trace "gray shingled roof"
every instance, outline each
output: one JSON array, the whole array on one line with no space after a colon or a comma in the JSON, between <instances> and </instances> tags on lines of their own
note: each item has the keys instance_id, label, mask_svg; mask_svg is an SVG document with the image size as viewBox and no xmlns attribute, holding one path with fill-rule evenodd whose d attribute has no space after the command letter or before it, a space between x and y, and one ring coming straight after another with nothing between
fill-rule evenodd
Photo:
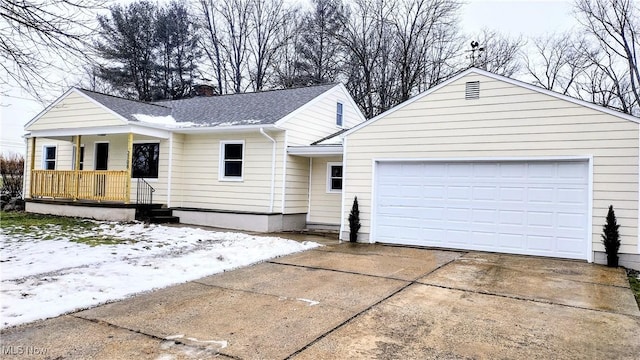
<instances>
[{"instance_id":1,"label":"gray shingled roof","mask_svg":"<svg viewBox=\"0 0 640 360\"><path fill-rule=\"evenodd\" d=\"M171 114L171 109L165 106L126 99L118 97L95 92L84 89L77 89L86 95L130 121L138 121L131 115L136 114L144 114L152 116L166 116Z\"/></svg>"},{"instance_id":2,"label":"gray shingled roof","mask_svg":"<svg viewBox=\"0 0 640 360\"><path fill-rule=\"evenodd\" d=\"M193 123L197 126L212 126L262 125L274 123L328 90L336 86L336 84L316 86L248 93L208 97L198 97L149 103L130 100L80 89L84 93L100 103L131 121L139 121L132 115L139 114L154 116L166 116L171 115L179 123Z\"/></svg>"}]
</instances>

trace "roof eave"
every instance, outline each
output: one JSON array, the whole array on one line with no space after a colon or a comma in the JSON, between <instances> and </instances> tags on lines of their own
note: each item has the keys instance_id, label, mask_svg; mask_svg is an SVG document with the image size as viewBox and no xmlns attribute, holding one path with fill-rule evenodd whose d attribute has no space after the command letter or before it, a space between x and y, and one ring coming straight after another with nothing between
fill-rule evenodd
<instances>
[{"instance_id":1,"label":"roof eave","mask_svg":"<svg viewBox=\"0 0 640 360\"><path fill-rule=\"evenodd\" d=\"M343 155L343 146L340 144L333 144L331 145L321 145L299 146L291 146L287 148L287 153L290 155L305 157L319 157L332 156Z\"/></svg>"},{"instance_id":2,"label":"roof eave","mask_svg":"<svg viewBox=\"0 0 640 360\"><path fill-rule=\"evenodd\" d=\"M255 125L244 125L222 126L217 126L209 127L205 126L199 127L183 127L185 128L177 127L173 128L165 127L163 128L171 131L175 133L189 134L206 133L224 133L243 132L247 132L258 131L259 129L274 130L281 130L276 125L272 124L259 124Z\"/></svg>"}]
</instances>

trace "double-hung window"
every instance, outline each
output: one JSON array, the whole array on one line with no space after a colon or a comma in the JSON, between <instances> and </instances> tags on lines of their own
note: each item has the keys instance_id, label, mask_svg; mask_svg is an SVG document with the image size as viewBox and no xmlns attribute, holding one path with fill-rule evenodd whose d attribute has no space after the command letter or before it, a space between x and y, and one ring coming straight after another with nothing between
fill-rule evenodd
<instances>
[{"instance_id":1,"label":"double-hung window","mask_svg":"<svg viewBox=\"0 0 640 360\"><path fill-rule=\"evenodd\" d=\"M220 158L220 174L219 179L222 180L241 181L243 179L244 141L221 141Z\"/></svg>"},{"instance_id":2,"label":"double-hung window","mask_svg":"<svg viewBox=\"0 0 640 360\"><path fill-rule=\"evenodd\" d=\"M327 192L342 192L343 176L343 170L342 163L327 163Z\"/></svg>"},{"instance_id":3,"label":"double-hung window","mask_svg":"<svg viewBox=\"0 0 640 360\"><path fill-rule=\"evenodd\" d=\"M337 103L336 114L336 124L338 127L342 127L343 125L343 104L340 102Z\"/></svg>"},{"instance_id":4,"label":"double-hung window","mask_svg":"<svg viewBox=\"0 0 640 360\"><path fill-rule=\"evenodd\" d=\"M76 170L83 170L84 160L84 151L85 149L83 145L80 147L80 151L79 168ZM74 145L72 155L72 167L75 171L76 163L76 156L77 156L76 152L76 148Z\"/></svg>"},{"instance_id":5,"label":"double-hung window","mask_svg":"<svg viewBox=\"0 0 640 360\"><path fill-rule=\"evenodd\" d=\"M158 178L159 168L159 143L137 143L133 144L132 165L132 178Z\"/></svg>"},{"instance_id":6,"label":"double-hung window","mask_svg":"<svg viewBox=\"0 0 640 360\"><path fill-rule=\"evenodd\" d=\"M46 170L55 170L56 168L56 156L57 150L56 146L44 146L43 151L43 168Z\"/></svg>"}]
</instances>

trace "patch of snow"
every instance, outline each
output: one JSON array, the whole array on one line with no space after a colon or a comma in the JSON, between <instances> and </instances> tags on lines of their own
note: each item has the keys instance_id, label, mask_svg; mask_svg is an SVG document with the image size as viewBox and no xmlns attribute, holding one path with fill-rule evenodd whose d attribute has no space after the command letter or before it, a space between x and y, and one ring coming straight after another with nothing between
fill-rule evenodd
<instances>
[{"instance_id":1,"label":"patch of snow","mask_svg":"<svg viewBox=\"0 0 640 360\"><path fill-rule=\"evenodd\" d=\"M311 306L314 306L319 304L320 302L318 301L301 298L299 298L295 300L297 300L308 303L310 307Z\"/></svg>"},{"instance_id":2,"label":"patch of snow","mask_svg":"<svg viewBox=\"0 0 640 360\"><path fill-rule=\"evenodd\" d=\"M143 114L131 114L136 120L147 123L161 125L171 128L175 128L190 127L197 126L198 124L191 122L177 122L171 115L163 116L155 116Z\"/></svg>"},{"instance_id":3,"label":"patch of snow","mask_svg":"<svg viewBox=\"0 0 640 360\"><path fill-rule=\"evenodd\" d=\"M321 245L310 242L300 242L274 237L268 237L226 232L216 232L195 228L154 225L109 223L96 223L95 229L69 234L55 235L53 240L45 240L28 231L23 235L9 235L5 228L0 228L0 262L1 266L0 315L0 328L55 316L125 298L134 294L161 288L263 261L267 259L313 248ZM70 240L92 236L99 237L110 236L123 240L121 244L91 246Z\"/></svg>"},{"instance_id":4,"label":"patch of snow","mask_svg":"<svg viewBox=\"0 0 640 360\"><path fill-rule=\"evenodd\" d=\"M227 347L228 346L228 342L224 340L199 340L196 338L189 337L185 339L192 341L200 343L219 345L219 349L223 349Z\"/></svg>"},{"instance_id":5,"label":"patch of snow","mask_svg":"<svg viewBox=\"0 0 640 360\"><path fill-rule=\"evenodd\" d=\"M247 120L241 120L226 122L222 122L215 125L217 126L224 127L228 126L243 125L252 125L259 124L263 121L261 120L254 119L251 119Z\"/></svg>"},{"instance_id":6,"label":"patch of snow","mask_svg":"<svg viewBox=\"0 0 640 360\"><path fill-rule=\"evenodd\" d=\"M200 340L196 338L192 337L187 337L185 338L185 336L181 334L177 335L173 335L165 337L165 339L170 340L181 339L183 338L187 340L194 342L201 343L218 345L220 350L221 349L225 348L228 346L228 342L224 340Z\"/></svg>"}]
</instances>

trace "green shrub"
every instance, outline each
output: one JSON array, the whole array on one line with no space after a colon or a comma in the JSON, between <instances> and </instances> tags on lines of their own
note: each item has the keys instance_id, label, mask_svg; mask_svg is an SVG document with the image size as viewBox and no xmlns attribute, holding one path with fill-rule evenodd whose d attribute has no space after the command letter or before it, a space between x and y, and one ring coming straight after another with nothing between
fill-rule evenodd
<instances>
[{"instance_id":1,"label":"green shrub","mask_svg":"<svg viewBox=\"0 0 640 360\"><path fill-rule=\"evenodd\" d=\"M350 234L350 242L357 242L358 231L361 227L359 215L359 209L358 204L357 197L355 197L350 214L348 220L349 220Z\"/></svg>"},{"instance_id":2,"label":"green shrub","mask_svg":"<svg viewBox=\"0 0 640 360\"><path fill-rule=\"evenodd\" d=\"M602 242L605 248L605 251L607 255L607 266L612 267L618 267L618 251L620 246L619 231L619 226L612 205L609 206L609 207L605 225L603 227Z\"/></svg>"}]
</instances>

